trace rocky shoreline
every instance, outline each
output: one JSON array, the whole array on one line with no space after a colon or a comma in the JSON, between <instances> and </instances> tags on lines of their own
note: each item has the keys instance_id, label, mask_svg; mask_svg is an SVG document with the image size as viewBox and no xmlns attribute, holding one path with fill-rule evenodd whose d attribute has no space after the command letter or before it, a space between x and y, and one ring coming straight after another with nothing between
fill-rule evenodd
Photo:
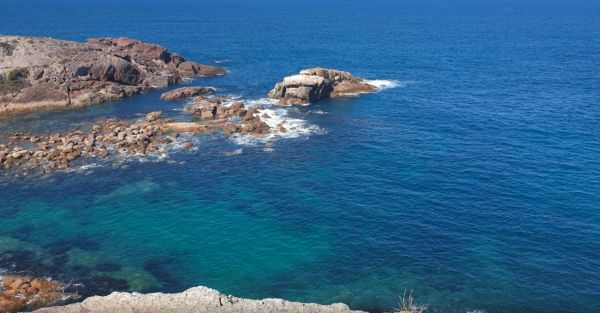
<instances>
[{"instance_id":1,"label":"rocky shoreline","mask_svg":"<svg viewBox=\"0 0 600 313\"><path fill-rule=\"evenodd\" d=\"M161 88L181 82L186 77L209 77L226 74L226 69L204 65L190 61L175 53L171 53L161 46L126 38L102 38L90 39L84 43L47 38L18 36L0 36L0 117L12 116L40 110L61 108L68 109L117 100L157 88Z\"/></svg>"},{"instance_id":2,"label":"rocky shoreline","mask_svg":"<svg viewBox=\"0 0 600 313\"><path fill-rule=\"evenodd\" d=\"M156 155L162 158L167 157L172 144L180 137L181 133L204 133L212 131L222 131L227 137L235 134L260 137L270 133L272 129L263 119L271 117L266 113L261 113L264 107L246 107L244 103L228 101L224 98L198 98L192 104L185 106L183 110L190 112L195 122L179 122L163 117L163 113L159 111L148 113L143 120L102 119L95 121L89 129L81 129L63 133L48 134L12 133L5 144L0 144L0 164L4 169L4 173L19 175L42 174L68 169L78 160L84 158L107 159L114 161L123 161L126 156L135 156ZM286 132L285 121L276 126L277 131ZM194 147L193 142L185 142L183 147L190 149Z\"/></svg>"},{"instance_id":3,"label":"rocky shoreline","mask_svg":"<svg viewBox=\"0 0 600 313\"><path fill-rule=\"evenodd\" d=\"M15 132L0 134L0 176L44 175L59 171L70 171L88 160L118 163L132 157L142 158L148 156L165 159L174 147L194 148L193 136L182 136L183 133L202 134L215 131L222 132L226 137L247 136L258 138L295 131L296 126L269 115L275 113L271 106L304 104L324 99L374 91L377 87L347 72L321 68L302 70L298 75L286 77L269 92L268 97L274 101L267 106L215 95L216 89L202 86L185 87L165 92L159 97L165 101L186 102L181 108L185 115L184 120L175 120L159 111L147 113L138 119L99 118L86 126L60 133ZM31 112L60 108L69 109L120 99L178 83L188 77L207 77L226 74L226 69L191 62L160 46L125 38L107 38L91 39L84 43L47 38L15 36L0 36L0 119ZM298 303L278 299L250 300L227 296L206 287L196 287L177 294L156 294L116 293L103 297L93 296L81 302L64 306L39 309L38 312L278 312L353 312L344 304L325 305ZM64 284L49 279L13 275L0 277L0 312L13 312L60 304L88 296L66 291Z\"/></svg>"},{"instance_id":4,"label":"rocky shoreline","mask_svg":"<svg viewBox=\"0 0 600 313\"><path fill-rule=\"evenodd\" d=\"M27 276L20 276L10 275L5 277L0 276L0 312L18 312L24 310L31 310L52 305L64 303L68 300L75 300L80 296L76 293L68 292L64 291L66 286L62 283L43 278L38 278Z\"/></svg>"},{"instance_id":5,"label":"rocky shoreline","mask_svg":"<svg viewBox=\"0 0 600 313\"><path fill-rule=\"evenodd\" d=\"M266 313L270 312L275 313L365 313L365 312L351 310L347 305L339 303L328 305L309 303L292 302L281 299L271 299L255 300L239 298L229 295L224 295L213 289L205 287L194 287L180 293L169 294L159 293L145 294L116 292L102 297L96 296L88 298L81 302L63 306L43 308L34 312L39 313L78 313L82 312L97 313L132 312L159 313L210 312L226 312L230 313L245 312L250 313L257 312Z\"/></svg>"}]
</instances>

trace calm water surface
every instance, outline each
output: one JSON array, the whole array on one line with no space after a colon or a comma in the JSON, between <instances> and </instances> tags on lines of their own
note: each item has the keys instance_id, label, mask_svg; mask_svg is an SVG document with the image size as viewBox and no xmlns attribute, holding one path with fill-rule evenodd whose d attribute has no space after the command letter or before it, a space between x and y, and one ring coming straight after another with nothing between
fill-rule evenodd
<instances>
[{"instance_id":1,"label":"calm water surface","mask_svg":"<svg viewBox=\"0 0 600 313\"><path fill-rule=\"evenodd\" d=\"M600 312L600 2L594 1L282 1L177 1L165 2L119 1L1 1L0 6L0 33L49 36L75 40L104 36L126 36L160 44L198 62L228 67L229 75L213 79L197 79L192 84L214 86L224 95L236 95L247 101L261 99L280 78L312 65L346 69L362 77L393 81L396 87L365 96L324 101L307 107L282 109L280 113L301 121L304 132L297 137L273 140L271 149L263 143L241 142L214 133L196 138L198 150L173 152L169 162L128 162L128 167L113 169L109 162L83 174L55 174L48 180L0 178L0 267L49 275L75 282L85 282L91 290L179 291L201 284L244 297L274 297L323 303L344 302L354 308L376 310L393 308L404 289L413 289L417 302L441 312L464 312L477 309L489 312ZM179 119L181 103L162 103L159 91L124 101L81 110L54 113L41 120L35 115L0 123L0 133L18 129L53 131L80 126L100 116L135 117L158 108Z\"/></svg>"}]
</instances>

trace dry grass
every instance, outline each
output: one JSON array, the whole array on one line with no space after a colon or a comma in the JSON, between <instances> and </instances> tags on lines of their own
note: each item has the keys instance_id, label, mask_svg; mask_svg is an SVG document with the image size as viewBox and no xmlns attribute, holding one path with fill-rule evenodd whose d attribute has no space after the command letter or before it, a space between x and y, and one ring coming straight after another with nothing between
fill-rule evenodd
<instances>
[{"instance_id":1,"label":"dry grass","mask_svg":"<svg viewBox=\"0 0 600 313\"><path fill-rule=\"evenodd\" d=\"M417 305L414 303L413 292L412 290L409 291L407 296L407 290L405 290L403 295L399 297L399 307L389 312L390 313L422 313L426 311L426 307Z\"/></svg>"}]
</instances>

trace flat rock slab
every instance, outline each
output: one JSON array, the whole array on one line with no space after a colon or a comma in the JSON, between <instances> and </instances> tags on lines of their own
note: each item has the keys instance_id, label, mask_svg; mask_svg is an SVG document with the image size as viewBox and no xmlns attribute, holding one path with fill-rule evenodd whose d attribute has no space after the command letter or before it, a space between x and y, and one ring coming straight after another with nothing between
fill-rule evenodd
<instances>
[{"instance_id":1,"label":"flat rock slab","mask_svg":"<svg viewBox=\"0 0 600 313\"><path fill-rule=\"evenodd\" d=\"M243 299L224 295L215 290L204 287L194 287L183 292L172 294L154 293L150 294L126 293L116 292L104 297L97 296L88 298L82 302L59 307L53 307L40 309L34 312L41 313L79 313L83 312L94 313L132 313L136 312L153 313L182 313L186 312L202 313L206 312L251 313L288 313L366 313L361 311L352 311L344 304L321 305L317 304L292 302L280 299L271 299L257 300Z\"/></svg>"}]
</instances>

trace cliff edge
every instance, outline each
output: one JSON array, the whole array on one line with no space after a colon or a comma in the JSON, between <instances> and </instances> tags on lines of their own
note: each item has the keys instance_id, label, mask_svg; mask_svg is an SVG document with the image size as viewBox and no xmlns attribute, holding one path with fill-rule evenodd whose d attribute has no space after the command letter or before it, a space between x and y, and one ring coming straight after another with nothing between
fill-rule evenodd
<instances>
[{"instance_id":1,"label":"cliff edge","mask_svg":"<svg viewBox=\"0 0 600 313\"><path fill-rule=\"evenodd\" d=\"M83 302L62 306L39 309L35 313L79 313L83 312L94 313L119 313L123 312L166 313L180 313L189 312L200 313L204 312L251 313L255 312L270 313L361 313L366 312L350 310L346 304L339 304L323 305L307 303L292 302L280 299L274 299L254 300L238 298L224 295L213 289L205 287L194 287L183 292L171 294L156 293L148 294L115 292L105 297L96 296L85 299Z\"/></svg>"}]
</instances>

